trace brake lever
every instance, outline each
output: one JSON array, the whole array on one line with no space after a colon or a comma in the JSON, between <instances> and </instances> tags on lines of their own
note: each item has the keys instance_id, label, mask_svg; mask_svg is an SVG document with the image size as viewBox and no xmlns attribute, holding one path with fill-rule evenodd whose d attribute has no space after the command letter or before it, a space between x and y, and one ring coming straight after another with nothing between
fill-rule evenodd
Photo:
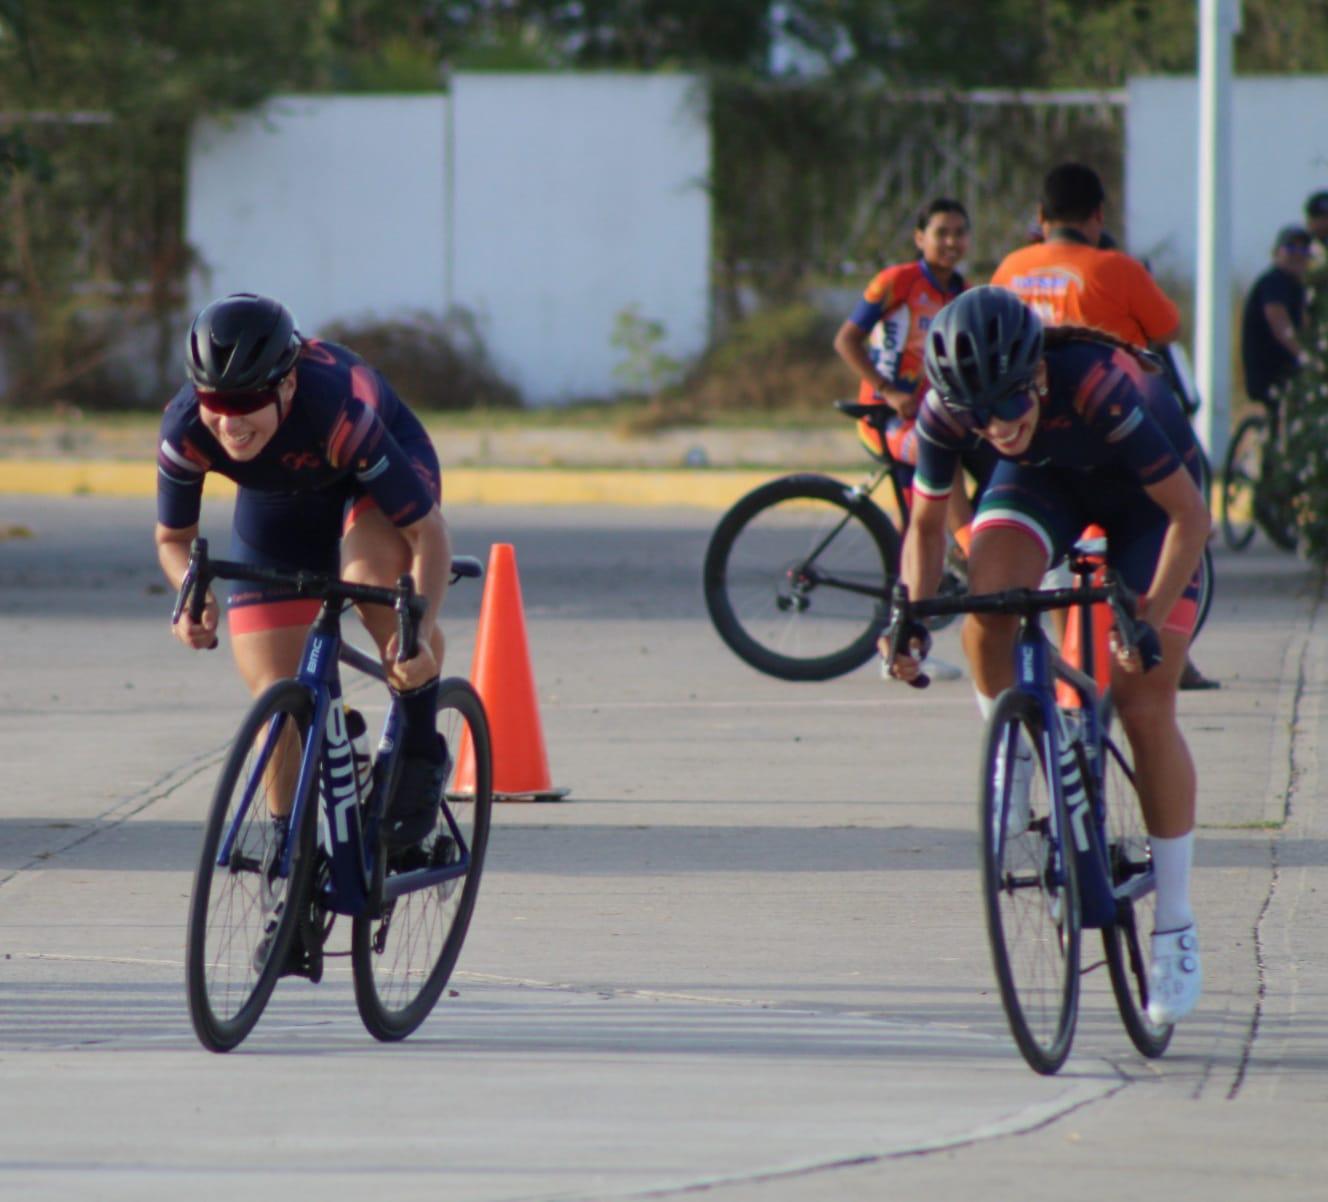
<instances>
[{"instance_id":1,"label":"brake lever","mask_svg":"<svg viewBox=\"0 0 1328 1202\"><path fill-rule=\"evenodd\" d=\"M912 620L909 605L908 586L898 579L892 592L890 620L885 632L888 648L887 670L891 669L896 658L901 655L913 655L907 644L917 623ZM922 690L930 685L930 677L923 672L913 679L905 682L912 687ZM926 642L930 643L930 636L926 634Z\"/></svg>"},{"instance_id":2,"label":"brake lever","mask_svg":"<svg viewBox=\"0 0 1328 1202\"><path fill-rule=\"evenodd\" d=\"M201 622L207 599L207 591L210 576L207 539L200 536L193 539L190 549L190 557L178 592L171 619L171 626L176 625L187 606L191 622L196 624ZM220 644L216 636L205 649L214 649Z\"/></svg>"},{"instance_id":3,"label":"brake lever","mask_svg":"<svg viewBox=\"0 0 1328 1202\"><path fill-rule=\"evenodd\" d=\"M424 598L414 592L412 579L409 573L404 573L398 578L396 596L393 607L397 620L398 650L396 662L401 663L414 658L418 652L418 629L426 608Z\"/></svg>"},{"instance_id":4,"label":"brake lever","mask_svg":"<svg viewBox=\"0 0 1328 1202\"><path fill-rule=\"evenodd\" d=\"M1112 591L1109 602L1118 636L1127 651L1135 651L1139 654L1143 672L1147 673L1162 662L1162 650L1157 632L1148 622L1137 618L1137 597L1113 570L1108 570L1105 576L1106 583Z\"/></svg>"}]
</instances>

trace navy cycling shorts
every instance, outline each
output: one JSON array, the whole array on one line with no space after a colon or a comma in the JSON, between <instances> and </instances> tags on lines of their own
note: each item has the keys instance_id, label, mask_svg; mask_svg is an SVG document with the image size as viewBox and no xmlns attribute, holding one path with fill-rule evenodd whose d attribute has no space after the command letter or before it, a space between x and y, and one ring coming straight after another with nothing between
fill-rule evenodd
<instances>
[{"instance_id":1,"label":"navy cycling shorts","mask_svg":"<svg viewBox=\"0 0 1328 1202\"><path fill-rule=\"evenodd\" d=\"M307 570L336 576L340 571L340 541L361 514L377 505L353 476L342 485L304 492L267 492L239 487L234 514L231 544L231 559L252 565L285 570ZM317 617L321 601L298 597L288 588L235 581L227 601L228 626L233 635L293 626L307 626ZM402 448L438 503L440 499L440 468L431 442L426 438L403 442Z\"/></svg>"},{"instance_id":2,"label":"navy cycling shorts","mask_svg":"<svg viewBox=\"0 0 1328 1202\"><path fill-rule=\"evenodd\" d=\"M975 538L980 530L1003 527L1020 529L1038 542L1046 554L1049 567L1063 559L1090 524L1104 527L1108 541L1108 562L1132 591L1143 594L1151 586L1168 524L1167 513L1147 495L1137 481L1114 478L1106 473L1021 464L1002 459L981 498L973 524ZM1194 630L1202 581L1200 564L1162 629L1188 634Z\"/></svg>"}]
</instances>

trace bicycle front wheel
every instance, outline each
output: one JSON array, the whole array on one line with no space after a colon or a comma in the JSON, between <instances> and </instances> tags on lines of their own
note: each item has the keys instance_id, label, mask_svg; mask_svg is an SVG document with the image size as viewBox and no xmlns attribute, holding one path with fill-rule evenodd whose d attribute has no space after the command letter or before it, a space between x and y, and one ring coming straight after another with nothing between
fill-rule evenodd
<instances>
[{"instance_id":1,"label":"bicycle front wheel","mask_svg":"<svg viewBox=\"0 0 1328 1202\"><path fill-rule=\"evenodd\" d=\"M1108 860L1117 901L1117 922L1102 929L1104 948L1112 986L1122 1022L1135 1048L1149 1059L1161 1056L1171 1040L1173 1026L1153 1023L1148 1016L1148 958L1145 953L1144 936L1155 928L1156 892L1151 886L1153 871L1149 841L1144 825L1128 745L1119 746L1109 737L1104 740L1104 771L1108 832Z\"/></svg>"},{"instance_id":2,"label":"bicycle front wheel","mask_svg":"<svg viewBox=\"0 0 1328 1202\"><path fill-rule=\"evenodd\" d=\"M1246 549L1255 535L1257 494L1269 424L1263 415L1255 414L1245 418L1237 427L1228 447L1223 467L1220 507L1220 520L1224 539L1229 548L1237 551Z\"/></svg>"},{"instance_id":3,"label":"bicycle front wheel","mask_svg":"<svg viewBox=\"0 0 1328 1202\"><path fill-rule=\"evenodd\" d=\"M884 608L898 570L900 540L892 523L869 497L830 477L806 474L778 478L743 497L722 517L711 538L704 561L703 582L706 605L717 632L730 649L751 666L771 676L792 681L824 681L854 670L870 659L886 619Z\"/></svg>"},{"instance_id":4,"label":"bicycle front wheel","mask_svg":"<svg viewBox=\"0 0 1328 1202\"><path fill-rule=\"evenodd\" d=\"M191 897L187 937L187 997L194 1030L205 1047L218 1052L231 1050L249 1034L262 1012L284 967L298 921L300 906L290 901L305 897L315 849L311 838L297 838L288 879L283 880L277 872L284 845L270 815L289 808L309 734L312 706L308 691L291 679L275 683L255 703L240 728L226 760L213 797Z\"/></svg>"},{"instance_id":5,"label":"bicycle front wheel","mask_svg":"<svg viewBox=\"0 0 1328 1202\"><path fill-rule=\"evenodd\" d=\"M352 933L352 961L357 1007L367 1030L380 1041L405 1039L429 1016L456 965L474 909L488 841L491 807L491 749L488 725L480 697L468 682L454 677L439 684L438 727L455 756L465 733L474 755L474 791L465 795L447 792L434 830L415 850L397 858L390 868L404 881L411 873L428 882L431 871L461 866L445 878L404 893L385 904L380 915L355 917Z\"/></svg>"},{"instance_id":6,"label":"bicycle front wheel","mask_svg":"<svg viewBox=\"0 0 1328 1202\"><path fill-rule=\"evenodd\" d=\"M1075 858L1064 808L1057 802L1045 753L1040 712L1033 698L1009 689L998 698L988 729L980 783L980 829L982 833L982 876L989 942L1003 1007L1015 1042L1029 1066L1041 1074L1056 1073L1068 1056L1076 1023L1079 989L1080 911Z\"/></svg>"}]
</instances>

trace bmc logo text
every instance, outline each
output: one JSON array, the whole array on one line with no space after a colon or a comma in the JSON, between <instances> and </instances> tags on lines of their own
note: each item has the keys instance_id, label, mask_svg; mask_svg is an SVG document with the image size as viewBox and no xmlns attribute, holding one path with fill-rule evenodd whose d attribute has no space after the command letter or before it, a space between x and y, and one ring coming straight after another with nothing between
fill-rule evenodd
<instances>
[{"instance_id":1,"label":"bmc logo text","mask_svg":"<svg viewBox=\"0 0 1328 1202\"><path fill-rule=\"evenodd\" d=\"M329 708L325 729L325 747L324 751L325 779L324 783L332 811L336 842L345 843L349 836L348 811L357 804L358 794L352 749L345 725L345 709L335 701Z\"/></svg>"}]
</instances>

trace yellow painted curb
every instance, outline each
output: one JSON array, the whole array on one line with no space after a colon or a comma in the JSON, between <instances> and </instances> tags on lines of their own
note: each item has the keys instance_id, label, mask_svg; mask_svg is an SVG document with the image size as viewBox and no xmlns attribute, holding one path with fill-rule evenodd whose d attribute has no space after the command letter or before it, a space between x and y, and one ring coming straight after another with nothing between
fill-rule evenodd
<instances>
[{"instance_id":1,"label":"yellow painted curb","mask_svg":"<svg viewBox=\"0 0 1328 1202\"><path fill-rule=\"evenodd\" d=\"M754 487L785 473L777 469L745 470L520 469L444 468L444 504L504 505L602 505L650 507L681 506L723 510ZM0 460L0 494L54 496L83 495L150 498L156 495L156 465L136 461ZM234 485L214 472L207 477L207 495L233 497Z\"/></svg>"}]
</instances>

